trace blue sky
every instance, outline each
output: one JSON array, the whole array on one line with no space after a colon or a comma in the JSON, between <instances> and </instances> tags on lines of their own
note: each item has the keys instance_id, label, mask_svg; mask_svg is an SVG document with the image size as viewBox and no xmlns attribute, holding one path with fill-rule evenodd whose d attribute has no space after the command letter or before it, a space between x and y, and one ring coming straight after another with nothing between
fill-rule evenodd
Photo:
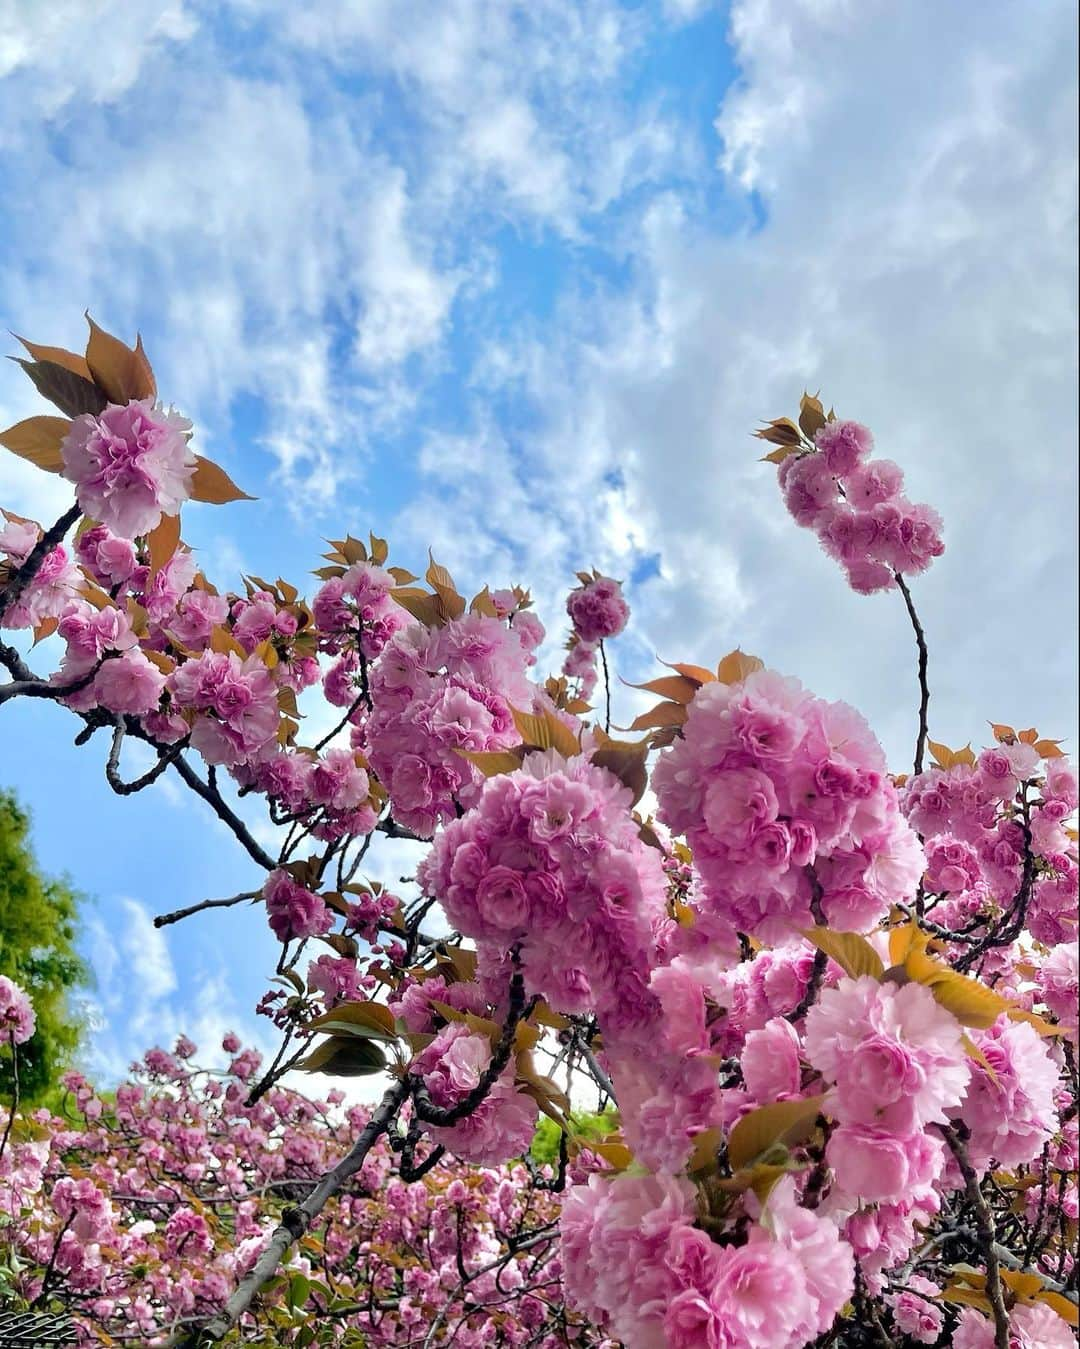
<instances>
[{"instance_id":1,"label":"blue sky","mask_svg":"<svg viewBox=\"0 0 1080 1349\"><path fill-rule=\"evenodd\" d=\"M789 412L805 385L874 428L882 450L906 466L911 493L943 511L949 551L916 589L932 642L933 735L955 744L980 737L987 719L1028 722L1075 743L1076 17L1064 0L943 6L930 0L540 1L323 0L308 11L285 0L74 0L51 6L16 0L0 48L0 321L37 340L79 345L84 307L119 333L142 332L165 397L196 421L201 449L221 461L258 502L190 510L184 532L220 584L244 571L303 576L329 533L376 529L405 565L434 551L467 585L530 583L557 643L560 597L583 564L627 578L637 624L615 655L627 678L648 676L655 657L712 661L737 644L869 714L898 769L909 755L913 700L910 641L896 597L860 599L785 517L748 431L759 418ZM120 801L103 784L100 748L72 749L73 725L54 707L6 707L0 729L0 782L16 786L33 810L40 855L91 894L85 942L98 974L92 1067L113 1074L142 1046L185 1030L208 1042L226 1026L264 1036L251 1013L274 954L258 916L234 909L155 935L147 915L247 887L253 876L227 834L172 786ZM63 487L13 460L0 463L0 504L45 520L64 507ZM0 414L8 423L39 409L14 366L0 370ZM385 852L372 866L399 876L403 861Z\"/></svg>"}]
</instances>

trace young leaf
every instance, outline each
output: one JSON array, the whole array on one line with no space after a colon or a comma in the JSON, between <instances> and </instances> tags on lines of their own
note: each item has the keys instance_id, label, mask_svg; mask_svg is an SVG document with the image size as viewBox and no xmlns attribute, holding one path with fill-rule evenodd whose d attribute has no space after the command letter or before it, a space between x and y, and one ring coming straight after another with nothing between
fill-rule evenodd
<instances>
[{"instance_id":1,"label":"young leaf","mask_svg":"<svg viewBox=\"0 0 1080 1349\"><path fill-rule=\"evenodd\" d=\"M86 361L95 382L114 404L124 404L137 399L156 398L157 390L153 373L139 338L133 350L117 338L99 327L87 312L86 318L90 328L90 335L86 351Z\"/></svg>"},{"instance_id":2,"label":"young leaf","mask_svg":"<svg viewBox=\"0 0 1080 1349\"><path fill-rule=\"evenodd\" d=\"M255 499L237 487L226 472L212 461L197 455L196 465L191 484L191 495L193 500L213 504L223 504L234 501Z\"/></svg>"},{"instance_id":3,"label":"young leaf","mask_svg":"<svg viewBox=\"0 0 1080 1349\"><path fill-rule=\"evenodd\" d=\"M554 748L565 757L573 757L581 752L580 742L574 732L557 717L546 711L540 715L534 715L511 708L514 723L526 746L542 749Z\"/></svg>"},{"instance_id":4,"label":"young leaf","mask_svg":"<svg viewBox=\"0 0 1080 1349\"><path fill-rule=\"evenodd\" d=\"M691 664L681 663L669 663L663 660L661 663L700 686L710 682L716 682L716 675L707 668Z\"/></svg>"},{"instance_id":5,"label":"young leaf","mask_svg":"<svg viewBox=\"0 0 1080 1349\"><path fill-rule=\"evenodd\" d=\"M716 1169L718 1149L723 1141L724 1132L721 1126L713 1126L694 1135L692 1152L686 1168L690 1175L697 1176L709 1174Z\"/></svg>"},{"instance_id":6,"label":"young leaf","mask_svg":"<svg viewBox=\"0 0 1080 1349\"><path fill-rule=\"evenodd\" d=\"M108 401L104 393L93 383L61 365L51 361L39 361L31 362L18 358L13 358L24 369L39 392L61 410L66 416L74 418L87 413L97 415L103 411Z\"/></svg>"},{"instance_id":7,"label":"young leaf","mask_svg":"<svg viewBox=\"0 0 1080 1349\"><path fill-rule=\"evenodd\" d=\"M392 599L416 619L429 628L441 626L444 620L438 597L422 589L413 587L398 587L390 591Z\"/></svg>"},{"instance_id":8,"label":"young leaf","mask_svg":"<svg viewBox=\"0 0 1080 1349\"><path fill-rule=\"evenodd\" d=\"M209 646L214 652L221 653L235 652L242 660L246 659L247 653L237 640L235 639L227 626L222 625L212 629Z\"/></svg>"},{"instance_id":9,"label":"young leaf","mask_svg":"<svg viewBox=\"0 0 1080 1349\"><path fill-rule=\"evenodd\" d=\"M636 717L627 730L636 731L666 727L680 727L686 722L688 713L685 706L675 702L663 702Z\"/></svg>"},{"instance_id":10,"label":"young leaf","mask_svg":"<svg viewBox=\"0 0 1080 1349\"><path fill-rule=\"evenodd\" d=\"M311 1030L327 1031L335 1034L393 1042L398 1038L394 1017L385 1005L373 1002L347 1002L338 1005L310 1021L307 1028Z\"/></svg>"},{"instance_id":11,"label":"young leaf","mask_svg":"<svg viewBox=\"0 0 1080 1349\"><path fill-rule=\"evenodd\" d=\"M629 687L653 693L665 699L685 705L692 701L700 685L683 675L661 677L641 684L634 684L624 681Z\"/></svg>"},{"instance_id":12,"label":"young leaf","mask_svg":"<svg viewBox=\"0 0 1080 1349\"><path fill-rule=\"evenodd\" d=\"M794 1146L808 1137L821 1110L824 1099L822 1094L801 1100L776 1102L756 1108L740 1118L731 1131L728 1141L728 1157L733 1168L739 1170L749 1165L774 1145Z\"/></svg>"},{"instance_id":13,"label":"young leaf","mask_svg":"<svg viewBox=\"0 0 1080 1349\"><path fill-rule=\"evenodd\" d=\"M1077 1305L1057 1292L1045 1291L1036 1295L1034 1300L1044 1303L1054 1311L1071 1327L1075 1329L1080 1325L1080 1310Z\"/></svg>"},{"instance_id":14,"label":"young leaf","mask_svg":"<svg viewBox=\"0 0 1080 1349\"><path fill-rule=\"evenodd\" d=\"M495 605L490 596L489 588L486 586L473 598L469 605L469 612L478 613L489 617L498 618L498 612Z\"/></svg>"},{"instance_id":15,"label":"young leaf","mask_svg":"<svg viewBox=\"0 0 1080 1349\"><path fill-rule=\"evenodd\" d=\"M496 751L471 751L455 748L454 752L467 760L481 771L482 775L487 778L513 772L520 768L524 757L520 752L514 750Z\"/></svg>"},{"instance_id":16,"label":"young leaf","mask_svg":"<svg viewBox=\"0 0 1080 1349\"><path fill-rule=\"evenodd\" d=\"M717 670L717 678L721 683L732 684L741 682L751 674L764 668L764 664L759 658L745 654L739 648L722 658Z\"/></svg>"},{"instance_id":17,"label":"young leaf","mask_svg":"<svg viewBox=\"0 0 1080 1349\"><path fill-rule=\"evenodd\" d=\"M47 472L60 473L64 468L60 446L72 425L69 419L45 415L24 419L0 433L0 444L15 454Z\"/></svg>"},{"instance_id":18,"label":"young leaf","mask_svg":"<svg viewBox=\"0 0 1080 1349\"><path fill-rule=\"evenodd\" d=\"M180 542L180 515L162 516L160 522L146 537L149 559L151 577L157 574L161 569L174 555Z\"/></svg>"},{"instance_id":19,"label":"young leaf","mask_svg":"<svg viewBox=\"0 0 1080 1349\"><path fill-rule=\"evenodd\" d=\"M939 966L939 970L930 981L913 975L929 987L936 1001L953 1015L963 1025L983 1030L990 1027L1009 1006L1008 1002L998 994L976 980L962 975L943 966ZM927 964L938 964L929 960Z\"/></svg>"},{"instance_id":20,"label":"young leaf","mask_svg":"<svg viewBox=\"0 0 1080 1349\"><path fill-rule=\"evenodd\" d=\"M632 793L632 805L638 803L647 786L646 756L647 746L644 742L634 743L610 741L592 753L591 762L596 766L605 768L620 780Z\"/></svg>"},{"instance_id":21,"label":"young leaf","mask_svg":"<svg viewBox=\"0 0 1080 1349\"><path fill-rule=\"evenodd\" d=\"M1001 1270L1001 1279L1015 1296L1021 1301L1030 1301L1044 1289L1043 1281L1038 1275L1019 1270Z\"/></svg>"},{"instance_id":22,"label":"young leaf","mask_svg":"<svg viewBox=\"0 0 1080 1349\"><path fill-rule=\"evenodd\" d=\"M617 1171L624 1171L634 1162L633 1154L625 1143L593 1141L585 1145L593 1152L605 1160Z\"/></svg>"},{"instance_id":23,"label":"young leaf","mask_svg":"<svg viewBox=\"0 0 1080 1349\"><path fill-rule=\"evenodd\" d=\"M984 1312L988 1317L992 1315L992 1305L986 1293L960 1284L954 1283L946 1287L938 1296L944 1301L954 1304L972 1306Z\"/></svg>"},{"instance_id":24,"label":"young leaf","mask_svg":"<svg viewBox=\"0 0 1080 1349\"><path fill-rule=\"evenodd\" d=\"M1009 1019L1016 1021L1023 1021L1032 1026L1041 1036L1048 1037L1060 1036L1065 1034L1064 1027L1049 1022L1037 1014L1018 1007L1009 1007L1007 1013Z\"/></svg>"},{"instance_id":25,"label":"young leaf","mask_svg":"<svg viewBox=\"0 0 1080 1349\"><path fill-rule=\"evenodd\" d=\"M944 744L927 739L927 744L932 756L939 767L945 771L959 764L973 765L976 761L975 756L970 744L962 749L954 751Z\"/></svg>"},{"instance_id":26,"label":"young leaf","mask_svg":"<svg viewBox=\"0 0 1080 1349\"><path fill-rule=\"evenodd\" d=\"M755 437L776 445L785 446L800 446L803 438L797 425L787 417L769 420L762 428L752 433Z\"/></svg>"},{"instance_id":27,"label":"young leaf","mask_svg":"<svg viewBox=\"0 0 1080 1349\"><path fill-rule=\"evenodd\" d=\"M799 426L808 439L812 440L817 431L825 425L827 420L823 406L819 399L804 392L800 404Z\"/></svg>"},{"instance_id":28,"label":"young leaf","mask_svg":"<svg viewBox=\"0 0 1080 1349\"><path fill-rule=\"evenodd\" d=\"M788 458L799 453L800 449L798 446L787 445L778 447L762 457L758 462L768 462L777 465L781 464Z\"/></svg>"},{"instance_id":29,"label":"young leaf","mask_svg":"<svg viewBox=\"0 0 1080 1349\"><path fill-rule=\"evenodd\" d=\"M62 348L33 343L17 334L13 334L35 361L57 364L91 383L93 378L85 357Z\"/></svg>"},{"instance_id":30,"label":"young leaf","mask_svg":"<svg viewBox=\"0 0 1080 1349\"><path fill-rule=\"evenodd\" d=\"M930 937L920 929L916 923L912 921L904 925L891 929L889 933L889 952L890 960L893 965L903 965L909 954L914 950L925 952Z\"/></svg>"},{"instance_id":31,"label":"young leaf","mask_svg":"<svg viewBox=\"0 0 1080 1349\"><path fill-rule=\"evenodd\" d=\"M444 567L436 563L429 551L429 568L425 574L425 578L437 594L442 612L446 618L459 618L465 611L465 600L457 591L451 575Z\"/></svg>"},{"instance_id":32,"label":"young leaf","mask_svg":"<svg viewBox=\"0 0 1080 1349\"><path fill-rule=\"evenodd\" d=\"M884 964L874 949L864 937L852 932L836 932L824 926L803 930L802 934L817 948L833 959L852 978L870 975L880 981L885 973Z\"/></svg>"}]
</instances>

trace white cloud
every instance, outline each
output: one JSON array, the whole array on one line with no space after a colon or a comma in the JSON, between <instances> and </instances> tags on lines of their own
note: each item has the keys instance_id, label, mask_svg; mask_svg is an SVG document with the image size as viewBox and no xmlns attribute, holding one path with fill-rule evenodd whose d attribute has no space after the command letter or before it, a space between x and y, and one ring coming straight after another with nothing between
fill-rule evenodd
<instances>
[{"instance_id":1,"label":"white cloud","mask_svg":"<svg viewBox=\"0 0 1080 1349\"><path fill-rule=\"evenodd\" d=\"M159 0L98 0L90 5L83 0L61 0L47 5L35 0L9 0L0 32L0 80L26 71L33 76L28 83L30 109L37 113L53 117L79 97L104 104L116 100L136 83L145 63L152 58L156 50L169 43L183 43L195 33L198 23L183 0L163 6ZM13 135L16 127L9 122L6 135Z\"/></svg>"},{"instance_id":2,"label":"white cloud","mask_svg":"<svg viewBox=\"0 0 1080 1349\"><path fill-rule=\"evenodd\" d=\"M592 292L559 311L555 334L529 332L488 361L487 378L530 399L544 423L527 449L531 466L545 465L558 509L543 521L549 546L591 563L601 540L628 516L662 554L661 573L635 596L644 643L669 658L713 660L738 643L868 712L899 766L909 752L914 706L912 641L898 597L854 597L809 534L788 521L749 430L763 417L787 413L807 386L876 429L881 451L904 465L913 497L937 504L946 519L948 553L915 587L932 645L932 728L942 739L980 737L987 717L1035 721L1059 734L1075 734L1069 672L1074 665L1075 510L1074 398L1076 233L1073 15L1065 5L1049 5L1039 26L1007 4L978 9L812 2L778 5L749 0L733 9L732 28L743 76L719 112L720 171L762 193L764 224L735 234L717 234L690 214L678 194L654 200L640 229L636 286L598 301ZM451 505L476 505L470 470L464 468ZM617 465L624 485L604 510L604 475ZM530 543L542 521L529 501L519 529Z\"/></svg>"},{"instance_id":3,"label":"white cloud","mask_svg":"<svg viewBox=\"0 0 1080 1349\"><path fill-rule=\"evenodd\" d=\"M359 290L364 299L357 335L357 355L364 366L377 368L399 363L408 356L436 342L440 338L457 285L457 279L452 274L440 274L420 257L409 236L407 218L410 204L403 170L390 168L372 192L369 208L357 225L367 233L359 267Z\"/></svg>"}]
</instances>

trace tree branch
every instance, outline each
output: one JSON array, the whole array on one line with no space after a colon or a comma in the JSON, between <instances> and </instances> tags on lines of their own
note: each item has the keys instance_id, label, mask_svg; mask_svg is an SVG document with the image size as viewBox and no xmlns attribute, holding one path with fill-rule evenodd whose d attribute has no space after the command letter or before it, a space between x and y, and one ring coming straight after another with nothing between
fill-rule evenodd
<instances>
[{"instance_id":1,"label":"tree branch","mask_svg":"<svg viewBox=\"0 0 1080 1349\"><path fill-rule=\"evenodd\" d=\"M955 1159L964 1179L967 1198L974 1212L976 1226L985 1258L986 1274L985 1291L991 1305L995 1327L994 1349L1009 1349L1009 1317L1005 1306L994 1218L982 1192L965 1144L957 1130L947 1125L937 1125L939 1130Z\"/></svg>"},{"instance_id":2,"label":"tree branch","mask_svg":"<svg viewBox=\"0 0 1080 1349\"><path fill-rule=\"evenodd\" d=\"M248 1275L242 1280L226 1304L225 1308L201 1329L191 1329L173 1341L174 1349L196 1349L222 1340L247 1311L261 1286L272 1277L291 1246L302 1237L327 1204L360 1169L374 1144L386 1132L408 1094L409 1087L406 1078L394 1082L386 1092L348 1154L320 1180L318 1184L301 1204L284 1210L267 1246Z\"/></svg>"}]
</instances>

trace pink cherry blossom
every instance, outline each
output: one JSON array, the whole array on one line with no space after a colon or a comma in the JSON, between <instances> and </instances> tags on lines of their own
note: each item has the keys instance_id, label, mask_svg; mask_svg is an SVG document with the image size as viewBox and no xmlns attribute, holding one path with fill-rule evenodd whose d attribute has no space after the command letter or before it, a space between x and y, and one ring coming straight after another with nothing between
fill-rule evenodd
<instances>
[{"instance_id":1,"label":"pink cherry blossom","mask_svg":"<svg viewBox=\"0 0 1080 1349\"><path fill-rule=\"evenodd\" d=\"M65 476L75 484L79 505L85 513L127 540L152 531L163 515L174 515L189 497L196 460L188 442L192 422L145 399L122 405L110 404L97 416L85 414L75 419L61 447Z\"/></svg>"}]
</instances>

